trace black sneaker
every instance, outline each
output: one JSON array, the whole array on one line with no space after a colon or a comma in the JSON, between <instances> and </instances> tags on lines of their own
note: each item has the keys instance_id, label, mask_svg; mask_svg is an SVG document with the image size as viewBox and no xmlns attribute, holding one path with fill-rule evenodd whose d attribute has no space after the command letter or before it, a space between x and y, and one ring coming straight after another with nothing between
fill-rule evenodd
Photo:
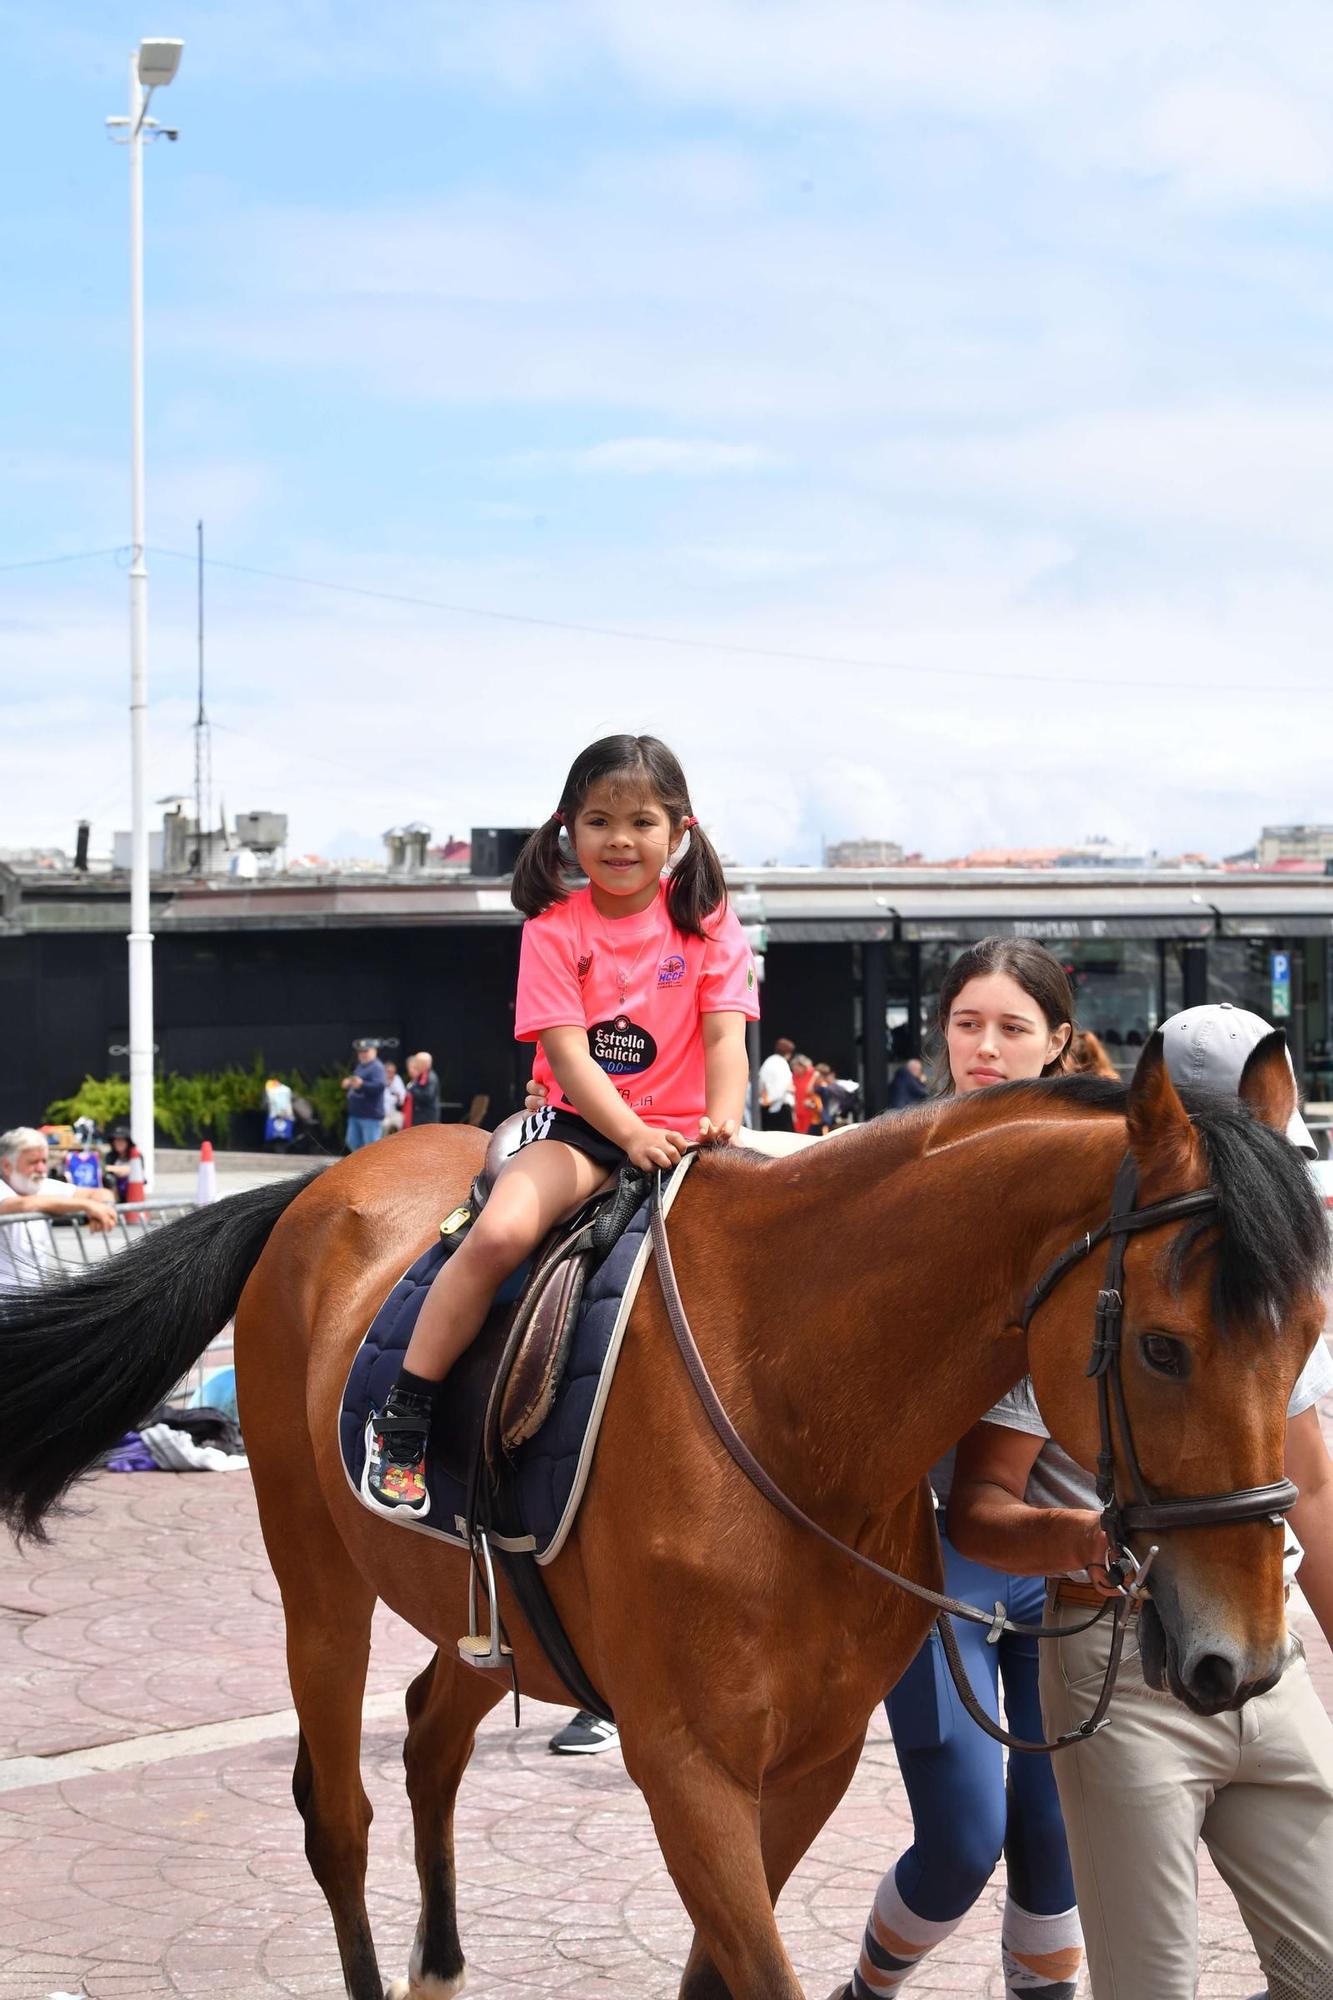
<instances>
[{"instance_id":1,"label":"black sneaker","mask_svg":"<svg viewBox=\"0 0 1333 2000\"><path fill-rule=\"evenodd\" d=\"M548 1748L556 1754L596 1754L619 1747L618 1726L581 1709L550 1739Z\"/></svg>"},{"instance_id":2,"label":"black sneaker","mask_svg":"<svg viewBox=\"0 0 1333 2000\"><path fill-rule=\"evenodd\" d=\"M360 1489L363 1499L377 1511L391 1516L404 1515L421 1520L431 1509L426 1480L426 1454L429 1432L429 1414L407 1404L392 1389L383 1410L373 1415L367 1423L365 1459Z\"/></svg>"}]
</instances>

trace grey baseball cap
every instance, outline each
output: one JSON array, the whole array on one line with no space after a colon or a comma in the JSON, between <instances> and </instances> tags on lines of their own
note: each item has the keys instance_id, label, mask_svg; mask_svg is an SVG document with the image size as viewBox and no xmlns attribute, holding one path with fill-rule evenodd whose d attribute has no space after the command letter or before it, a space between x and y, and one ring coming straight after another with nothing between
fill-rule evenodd
<instances>
[{"instance_id":1,"label":"grey baseball cap","mask_svg":"<svg viewBox=\"0 0 1333 2000\"><path fill-rule=\"evenodd\" d=\"M1256 1014L1228 1003L1208 1003L1184 1010L1168 1019L1162 1030L1168 1071L1175 1084L1232 1096L1237 1095L1246 1060L1257 1045L1274 1032L1270 1024ZM1290 1142L1311 1158L1318 1158L1318 1150L1298 1110L1294 1111L1286 1129Z\"/></svg>"}]
</instances>

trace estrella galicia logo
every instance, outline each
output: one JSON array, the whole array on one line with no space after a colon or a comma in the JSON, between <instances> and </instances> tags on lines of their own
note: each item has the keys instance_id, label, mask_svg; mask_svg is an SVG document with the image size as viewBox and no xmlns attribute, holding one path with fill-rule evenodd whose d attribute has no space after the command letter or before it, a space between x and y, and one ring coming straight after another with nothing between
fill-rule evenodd
<instances>
[{"instance_id":1,"label":"estrella galicia logo","mask_svg":"<svg viewBox=\"0 0 1333 2000\"><path fill-rule=\"evenodd\" d=\"M589 1030L590 1052L595 1062L609 1075L632 1075L646 1070L656 1060L658 1052L655 1040L647 1030L622 1014L614 1019L594 1024Z\"/></svg>"},{"instance_id":2,"label":"estrella galicia logo","mask_svg":"<svg viewBox=\"0 0 1333 2000\"><path fill-rule=\"evenodd\" d=\"M657 983L660 988L679 985L684 978L686 967L684 958L676 953L665 957L659 964Z\"/></svg>"}]
</instances>

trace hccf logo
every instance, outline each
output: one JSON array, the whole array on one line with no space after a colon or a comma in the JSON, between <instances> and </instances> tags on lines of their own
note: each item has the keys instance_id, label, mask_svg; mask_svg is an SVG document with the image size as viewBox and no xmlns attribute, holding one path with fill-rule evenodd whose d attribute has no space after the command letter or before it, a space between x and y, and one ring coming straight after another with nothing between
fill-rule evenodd
<instances>
[{"instance_id":1,"label":"hccf logo","mask_svg":"<svg viewBox=\"0 0 1333 2000\"><path fill-rule=\"evenodd\" d=\"M659 964L657 984L660 988L677 985L683 980L686 968L683 956L673 954L666 957Z\"/></svg>"}]
</instances>

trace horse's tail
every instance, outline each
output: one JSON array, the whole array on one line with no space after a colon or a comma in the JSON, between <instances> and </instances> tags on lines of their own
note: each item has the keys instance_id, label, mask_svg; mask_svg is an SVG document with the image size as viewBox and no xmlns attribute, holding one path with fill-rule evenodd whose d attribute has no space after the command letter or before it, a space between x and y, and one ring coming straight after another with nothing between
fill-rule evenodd
<instances>
[{"instance_id":1,"label":"horse's tail","mask_svg":"<svg viewBox=\"0 0 1333 2000\"><path fill-rule=\"evenodd\" d=\"M13 1534L44 1539L43 1519L73 1480L164 1399L235 1311L242 1288L278 1219L314 1177L306 1174L227 1198L144 1235L142 1242L79 1275L34 1289L0 1295L0 1509Z\"/></svg>"}]
</instances>

